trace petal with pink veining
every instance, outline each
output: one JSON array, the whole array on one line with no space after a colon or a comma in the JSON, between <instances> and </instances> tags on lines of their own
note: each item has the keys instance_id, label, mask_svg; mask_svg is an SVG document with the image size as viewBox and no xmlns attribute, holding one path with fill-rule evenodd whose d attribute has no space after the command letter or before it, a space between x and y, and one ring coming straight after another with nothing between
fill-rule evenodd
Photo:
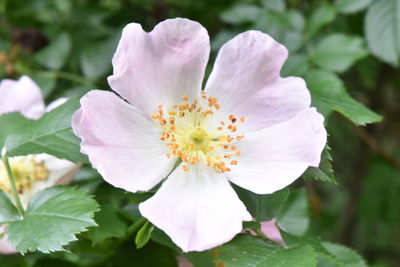
<instances>
[{"instance_id":1,"label":"petal with pink veining","mask_svg":"<svg viewBox=\"0 0 400 267\"><path fill-rule=\"evenodd\" d=\"M191 97L199 95L210 50L209 39L207 32L199 23L186 19L179 18L175 19L169 19L160 23L150 33L144 32L140 24L132 23L127 25L124 29L117 49L112 61L114 70L113 75L108 78L111 88L130 102L149 115L156 111L158 105L173 105L184 95Z\"/></svg>"},{"instance_id":2,"label":"petal with pink veining","mask_svg":"<svg viewBox=\"0 0 400 267\"><path fill-rule=\"evenodd\" d=\"M164 156L169 149L160 140L161 129L150 116L146 116L136 108L121 99L113 93L104 91L94 90L85 95L81 100L81 108L73 115L72 127L75 134L81 138L81 151L88 155L90 161L108 183L128 191L149 190L163 179L172 169L174 161Z\"/></svg>"},{"instance_id":3,"label":"petal with pink veining","mask_svg":"<svg viewBox=\"0 0 400 267\"><path fill-rule=\"evenodd\" d=\"M311 102L310 94L303 79L295 77L280 78L280 70L288 54L286 48L264 33L256 31L248 31L237 36L228 42L221 48L206 86L207 94L217 98L221 105L220 113L222 117L231 114L240 117L245 117L246 123L240 128L245 132L258 130L292 118L304 109L309 107Z\"/></svg>"}]
</instances>

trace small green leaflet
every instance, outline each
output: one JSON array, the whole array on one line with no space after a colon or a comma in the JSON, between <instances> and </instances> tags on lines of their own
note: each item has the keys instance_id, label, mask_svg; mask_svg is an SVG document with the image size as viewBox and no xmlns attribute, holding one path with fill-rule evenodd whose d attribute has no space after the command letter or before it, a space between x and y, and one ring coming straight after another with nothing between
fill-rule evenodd
<instances>
[{"instance_id":1,"label":"small green leaflet","mask_svg":"<svg viewBox=\"0 0 400 267\"><path fill-rule=\"evenodd\" d=\"M84 192L67 186L56 186L41 191L32 198L26 211L24 218L16 218L8 224L6 231L10 242L16 249L22 253L38 251L45 253L64 250L63 246L76 239L75 234L86 231L88 227L97 226L93 219L94 214L98 209L98 203Z\"/></svg>"},{"instance_id":2,"label":"small green leaflet","mask_svg":"<svg viewBox=\"0 0 400 267\"><path fill-rule=\"evenodd\" d=\"M62 159L66 159L78 163L88 163L87 157L79 152L80 148L80 140L72 133L71 126L71 119L72 115L79 106L78 100L74 98L52 111L47 113L38 120L28 120L21 115L16 113L7 114L0 116L0 123L2 126L0 130L0 147L6 146L9 156L17 156L21 155L45 153L55 156Z\"/></svg>"},{"instance_id":3,"label":"small green leaflet","mask_svg":"<svg viewBox=\"0 0 400 267\"><path fill-rule=\"evenodd\" d=\"M313 103L318 109L321 106L326 106L344 115L358 125L364 125L370 123L378 122L383 119L381 116L372 111L362 104L353 99L347 92L343 82L333 73L326 71L316 70L308 73L306 77L307 84L311 92Z\"/></svg>"},{"instance_id":4,"label":"small green leaflet","mask_svg":"<svg viewBox=\"0 0 400 267\"><path fill-rule=\"evenodd\" d=\"M154 226L148 221L146 221L146 222L138 232L135 239L135 242L138 249L142 248L145 244L146 245L149 240L150 240L153 229L154 231Z\"/></svg>"},{"instance_id":5,"label":"small green leaflet","mask_svg":"<svg viewBox=\"0 0 400 267\"><path fill-rule=\"evenodd\" d=\"M330 154L330 150L329 146L326 146L323 151L321 157L321 161L319 167L309 167L306 171L302 176L303 178L308 179L322 180L321 181L336 183L332 166L332 158Z\"/></svg>"}]
</instances>

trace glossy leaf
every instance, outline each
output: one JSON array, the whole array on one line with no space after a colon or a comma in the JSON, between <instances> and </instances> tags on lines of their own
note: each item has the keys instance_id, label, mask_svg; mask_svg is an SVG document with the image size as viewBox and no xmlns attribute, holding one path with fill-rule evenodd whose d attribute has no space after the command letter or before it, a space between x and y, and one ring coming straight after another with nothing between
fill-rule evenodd
<instances>
[{"instance_id":1,"label":"glossy leaf","mask_svg":"<svg viewBox=\"0 0 400 267\"><path fill-rule=\"evenodd\" d=\"M58 186L49 188L41 191L32 198L26 211L24 218L10 222L6 231L10 242L17 250L23 253L31 251L39 251L46 253L63 250L63 246L76 239L75 234L86 231L88 227L97 226L93 219L94 214L98 209L98 203L82 191L66 186Z\"/></svg>"},{"instance_id":2,"label":"glossy leaf","mask_svg":"<svg viewBox=\"0 0 400 267\"><path fill-rule=\"evenodd\" d=\"M306 77L307 85L311 92L313 103L317 107L321 104L326 106L344 115L358 125L363 125L380 121L382 117L369 109L367 107L353 99L347 92L342 81L337 76L332 73L324 71L311 71Z\"/></svg>"},{"instance_id":3,"label":"glossy leaf","mask_svg":"<svg viewBox=\"0 0 400 267\"><path fill-rule=\"evenodd\" d=\"M239 235L232 241L218 248L214 249L214 255L216 255L215 262L216 266L233 267L260 267L264 266L277 267L295 266L302 267L311 267L316 266L317 262L316 258L317 255L311 246L303 245L286 249L281 247L270 245L258 238L248 235Z\"/></svg>"},{"instance_id":4,"label":"glossy leaf","mask_svg":"<svg viewBox=\"0 0 400 267\"><path fill-rule=\"evenodd\" d=\"M7 114L0 117L0 123L3 119L8 131L4 133L0 130L0 146L2 145L1 140L5 138L5 142L9 156L17 156L21 155L45 153L64 159L79 163L87 162L87 158L79 152L81 147L79 146L80 140L72 133L71 126L71 119L72 115L79 106L78 99L71 99L71 100L52 111L47 113L40 119L36 121L28 120L21 116L16 114ZM24 127L25 131L19 131L20 127Z\"/></svg>"}]
</instances>

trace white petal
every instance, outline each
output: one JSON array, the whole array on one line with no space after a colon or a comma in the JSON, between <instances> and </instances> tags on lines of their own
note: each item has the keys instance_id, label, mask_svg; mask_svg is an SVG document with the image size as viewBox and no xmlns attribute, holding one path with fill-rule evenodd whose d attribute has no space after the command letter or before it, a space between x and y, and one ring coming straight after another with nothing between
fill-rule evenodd
<instances>
[{"instance_id":1,"label":"white petal","mask_svg":"<svg viewBox=\"0 0 400 267\"><path fill-rule=\"evenodd\" d=\"M238 164L231 167L231 172L225 172L230 181L244 188L259 194L270 194L287 186L297 179L309 166L317 167L320 161L320 157L327 140L327 134L323 124L323 117L313 107L305 110L292 119L283 123L258 131L247 134L237 145L238 149L241 151L241 155L238 159Z\"/></svg>"},{"instance_id":2,"label":"white petal","mask_svg":"<svg viewBox=\"0 0 400 267\"><path fill-rule=\"evenodd\" d=\"M230 240L238 233L242 230L242 221L251 220L251 216L230 185L226 178L216 171L201 164L198 164L189 166L189 172L184 172L180 166L172 173L153 197L140 204L139 209L143 216L156 226L166 232L177 245L184 251L200 251L208 249L224 243Z\"/></svg>"},{"instance_id":3,"label":"white petal","mask_svg":"<svg viewBox=\"0 0 400 267\"><path fill-rule=\"evenodd\" d=\"M7 255L11 254L15 254L19 252L12 246L8 240L7 235L6 235L1 238L0 241L0 254ZM0 226L0 234L4 233L5 227L6 226Z\"/></svg>"},{"instance_id":4,"label":"white petal","mask_svg":"<svg viewBox=\"0 0 400 267\"><path fill-rule=\"evenodd\" d=\"M145 32L139 24L133 23L129 24L124 28L120 42L112 61L114 69L113 74L108 80L112 89L148 115L156 112L158 105L170 106L178 103L183 95L190 97L199 96L210 49L208 33L199 23L187 19L177 18L166 20L160 23L149 33Z\"/></svg>"},{"instance_id":5,"label":"white petal","mask_svg":"<svg viewBox=\"0 0 400 267\"><path fill-rule=\"evenodd\" d=\"M41 117L44 112L44 102L40 88L36 84L33 80L26 76L22 76L19 80L15 81L13 80L5 79L0 82L0 114L12 112L21 112L25 116L30 119L37 119Z\"/></svg>"},{"instance_id":6,"label":"white petal","mask_svg":"<svg viewBox=\"0 0 400 267\"><path fill-rule=\"evenodd\" d=\"M303 79L294 77L280 78L280 70L287 57L288 52L285 47L266 34L256 31L248 31L237 36L225 44L221 49L218 55L212 72L207 82L206 89L207 95L218 98L221 107L218 120L224 119L232 113L237 117L245 117L247 121L240 126L240 131L245 132L258 130L292 118L304 109L309 107L311 101L310 94Z\"/></svg>"},{"instance_id":7,"label":"white petal","mask_svg":"<svg viewBox=\"0 0 400 267\"><path fill-rule=\"evenodd\" d=\"M81 100L81 108L73 115L72 125L75 135L81 138L81 152L87 154L91 163L99 172L106 181L114 186L133 192L149 190L167 176L174 166L175 160L167 158L166 153L170 150L160 138L162 129L150 116L145 115L135 107L129 104L111 92L93 90L85 95Z\"/></svg>"}]
</instances>

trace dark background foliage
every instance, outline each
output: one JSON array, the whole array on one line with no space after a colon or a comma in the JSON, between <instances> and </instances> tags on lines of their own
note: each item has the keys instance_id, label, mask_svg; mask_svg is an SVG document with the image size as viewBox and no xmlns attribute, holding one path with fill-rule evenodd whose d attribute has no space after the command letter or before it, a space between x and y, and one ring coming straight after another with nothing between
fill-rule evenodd
<instances>
[{"instance_id":1,"label":"dark background foliage","mask_svg":"<svg viewBox=\"0 0 400 267\"><path fill-rule=\"evenodd\" d=\"M140 23L149 32L159 21L174 17L186 17L199 22L208 30L211 37L212 52L208 72L221 45L238 33L251 29L262 30L287 46L290 52L289 59L281 73L285 76L292 75L304 77L312 93L313 103L325 115L336 183L320 181L333 179L331 174L318 180L306 178L299 180L292 188L305 186L309 209L308 234L348 246L359 252L372 267L400 266L400 143L400 74L398 69L400 49L400 3L396 0L340 0L336 1L310 0L202 0L0 0L0 77L15 79L24 74L31 76L41 86L47 102L62 96L80 96L94 88L109 89L106 78L111 72L111 58L117 44L123 27L130 22ZM138 221L137 202L148 196L141 194L132 196L104 184L95 171L85 166L75 180L76 184L94 194L103 209L96 217L96 221L104 226L101 231L92 230L80 236L80 240L67 248L71 253L60 252L48 256L32 253L25 256L0 256L0 266L176 266L175 253L168 239L155 229L151 241L142 250L137 250L131 237L140 225L130 224ZM371 125L380 119L377 114L384 116L381 122ZM208 266L205 259L199 266ZM193 256L193 262L200 260ZM357 102L363 103L369 110Z\"/></svg>"}]
</instances>

